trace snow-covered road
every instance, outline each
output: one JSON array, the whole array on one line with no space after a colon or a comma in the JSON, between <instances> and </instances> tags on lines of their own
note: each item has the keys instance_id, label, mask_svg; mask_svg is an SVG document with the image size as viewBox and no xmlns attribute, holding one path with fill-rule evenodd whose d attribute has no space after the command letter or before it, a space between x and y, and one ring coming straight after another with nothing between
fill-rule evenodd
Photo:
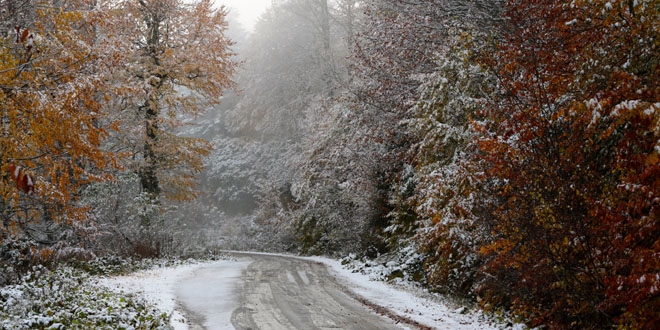
<instances>
[{"instance_id":1,"label":"snow-covered road","mask_svg":"<svg viewBox=\"0 0 660 330\"><path fill-rule=\"evenodd\" d=\"M276 329L288 330L305 329L351 329L378 330L399 329L391 319L378 315L366 306L348 295L344 286L340 285L329 273L327 268L324 264L303 259L272 255L250 254L243 256L253 260L244 273L244 282L238 307L232 315L232 323L237 330ZM208 330L217 329L209 325Z\"/></svg>"},{"instance_id":2,"label":"snow-covered road","mask_svg":"<svg viewBox=\"0 0 660 330\"><path fill-rule=\"evenodd\" d=\"M345 269L337 261L324 258L308 258L256 253L232 253L235 259L181 266L173 268L159 268L126 276L104 279L101 283L118 291L136 292L153 302L159 309L172 315L171 323L175 330L186 330L265 329L269 330L288 329L416 329L420 328L437 329L502 329L501 325L494 325L479 312L467 312L464 308L450 307L442 301L431 297L422 297L417 293L392 287L386 283L370 280L368 276Z\"/></svg>"}]
</instances>

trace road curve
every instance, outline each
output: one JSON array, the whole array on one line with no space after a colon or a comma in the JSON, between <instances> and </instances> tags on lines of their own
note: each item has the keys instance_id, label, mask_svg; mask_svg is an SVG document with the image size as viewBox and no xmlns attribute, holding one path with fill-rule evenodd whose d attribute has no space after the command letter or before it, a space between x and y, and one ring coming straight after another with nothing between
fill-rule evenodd
<instances>
[{"instance_id":1,"label":"road curve","mask_svg":"<svg viewBox=\"0 0 660 330\"><path fill-rule=\"evenodd\" d=\"M241 258L250 258L253 262L243 272L243 285L240 289L240 304L234 311L231 318L233 326L238 330L272 330L345 329L376 330L399 329L392 320L379 315L361 303L347 295L345 290L329 273L325 265L305 260L290 257L255 254L240 254Z\"/></svg>"}]
</instances>

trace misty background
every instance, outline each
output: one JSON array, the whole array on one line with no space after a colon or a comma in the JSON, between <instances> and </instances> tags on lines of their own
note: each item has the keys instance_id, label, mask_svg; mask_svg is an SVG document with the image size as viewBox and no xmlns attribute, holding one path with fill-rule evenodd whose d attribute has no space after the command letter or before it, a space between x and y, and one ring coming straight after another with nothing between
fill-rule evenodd
<instances>
[{"instance_id":1,"label":"misty background","mask_svg":"<svg viewBox=\"0 0 660 330\"><path fill-rule=\"evenodd\" d=\"M334 129L338 109L331 109L341 94L341 87L349 83L350 76L348 66L349 43L353 36L359 6L357 1L263 1L267 5L242 2L242 8L236 3L226 2L229 9L229 37L236 42L233 48L242 64L234 79L238 86L223 97L221 105L209 111L184 133L207 139L213 142L215 148L206 161L206 168L201 176L200 187L204 194L192 203L179 206L181 225L191 232L194 241L229 249L272 249L294 251L296 238L293 229L295 223L284 218L287 213L298 207L296 203L302 196L296 195L304 190L313 169L305 161ZM254 14L259 12L260 16L255 21Z\"/></svg>"}]
</instances>

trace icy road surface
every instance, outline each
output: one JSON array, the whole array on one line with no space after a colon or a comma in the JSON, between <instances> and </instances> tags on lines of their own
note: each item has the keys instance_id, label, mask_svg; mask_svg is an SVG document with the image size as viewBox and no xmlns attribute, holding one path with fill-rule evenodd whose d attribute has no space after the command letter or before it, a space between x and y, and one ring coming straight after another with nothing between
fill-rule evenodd
<instances>
[{"instance_id":1,"label":"icy road surface","mask_svg":"<svg viewBox=\"0 0 660 330\"><path fill-rule=\"evenodd\" d=\"M252 255L253 263L249 265L245 274L243 290L239 308L232 314L232 323L238 330L261 329L351 329L377 330L397 329L392 321L376 314L365 306L346 294L346 289L330 276L325 265L311 261L278 256Z\"/></svg>"}]
</instances>

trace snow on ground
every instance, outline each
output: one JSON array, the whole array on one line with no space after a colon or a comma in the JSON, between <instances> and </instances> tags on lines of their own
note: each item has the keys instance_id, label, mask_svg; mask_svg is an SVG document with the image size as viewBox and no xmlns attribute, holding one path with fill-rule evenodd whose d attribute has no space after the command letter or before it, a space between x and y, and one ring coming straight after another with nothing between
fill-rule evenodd
<instances>
[{"instance_id":1,"label":"snow on ground","mask_svg":"<svg viewBox=\"0 0 660 330\"><path fill-rule=\"evenodd\" d=\"M105 277L99 279L99 283L117 293L137 294L143 297L161 311L171 316L171 324L175 330L189 330L188 323L180 307L176 301L176 290L179 282L194 275L195 271L201 268L213 265L225 265L229 268L237 265L239 263L228 260L220 260L220 261L193 263L172 267L160 267L137 272L132 274L123 276Z\"/></svg>"},{"instance_id":2,"label":"snow on ground","mask_svg":"<svg viewBox=\"0 0 660 330\"><path fill-rule=\"evenodd\" d=\"M194 278L183 279L177 283L176 296L180 299L179 303L185 305L187 309L191 310L204 319L194 320L198 323L202 323L207 330L233 330L231 319L234 310L238 306L239 292L237 287L242 284L241 280L243 272L251 262L243 260L211 263L194 271Z\"/></svg>"},{"instance_id":3,"label":"snow on ground","mask_svg":"<svg viewBox=\"0 0 660 330\"><path fill-rule=\"evenodd\" d=\"M437 296L422 297L422 292L410 286L406 289L394 286L385 282L371 279L369 275L356 272L341 265L340 261L319 257L305 258L306 259L324 263L328 266L331 272L335 274L340 282L373 304L386 308L395 314L439 330L446 330L503 329L504 325L495 323L486 316L477 311L469 311L464 307L451 307ZM518 330L525 329L520 325L514 325L511 329Z\"/></svg>"}]
</instances>

